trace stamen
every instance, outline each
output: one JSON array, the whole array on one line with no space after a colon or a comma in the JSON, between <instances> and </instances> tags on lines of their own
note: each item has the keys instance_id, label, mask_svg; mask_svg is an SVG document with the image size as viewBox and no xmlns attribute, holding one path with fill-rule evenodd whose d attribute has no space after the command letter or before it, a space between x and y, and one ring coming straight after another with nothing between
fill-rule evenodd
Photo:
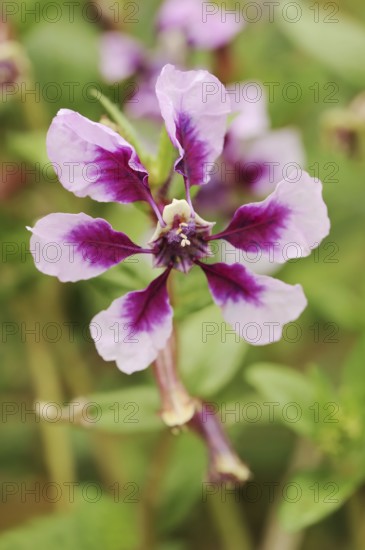
<instances>
[{"instance_id":1,"label":"stamen","mask_svg":"<svg viewBox=\"0 0 365 550\"><path fill-rule=\"evenodd\" d=\"M172 203L164 207L163 214L163 218L165 222L165 229L158 225L155 233L150 243L155 243L155 266L170 265L174 268L180 271L185 272L189 271L193 264L200 259L211 255L207 241L207 237L210 235L213 224L205 221L197 215L192 220L192 211L186 200L181 200L173 199Z\"/></svg>"},{"instance_id":2,"label":"stamen","mask_svg":"<svg viewBox=\"0 0 365 550\"><path fill-rule=\"evenodd\" d=\"M180 243L182 247L184 247L191 244L190 240L188 239L186 235L182 234L179 236L183 237L181 243Z\"/></svg>"},{"instance_id":3,"label":"stamen","mask_svg":"<svg viewBox=\"0 0 365 550\"><path fill-rule=\"evenodd\" d=\"M186 228L190 227L189 226L189 224L185 222L181 222L180 224L179 222L179 228L176 230L176 234L182 239L180 244L182 248L183 247L184 247L191 244L191 241L190 241L185 233L183 233L183 227Z\"/></svg>"}]
</instances>

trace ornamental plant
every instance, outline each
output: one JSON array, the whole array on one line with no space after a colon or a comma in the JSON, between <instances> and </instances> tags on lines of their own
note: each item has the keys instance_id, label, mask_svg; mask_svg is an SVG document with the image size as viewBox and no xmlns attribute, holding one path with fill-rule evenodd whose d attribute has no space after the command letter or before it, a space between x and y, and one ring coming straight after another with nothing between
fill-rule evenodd
<instances>
[{"instance_id":1,"label":"ornamental plant","mask_svg":"<svg viewBox=\"0 0 365 550\"><path fill-rule=\"evenodd\" d=\"M213 260L214 252L221 251L214 241L228 243L239 251L248 251L253 244L277 263L283 263L293 255L291 244L295 243L295 255L307 256L329 232L329 222L320 181L303 172L295 183L290 179L281 181L265 200L240 206L222 231L214 232L215 220L204 220L194 208L193 187L203 187L209 192L212 167L222 152L227 128L227 116L231 110L229 97L220 81L206 70L182 71L166 64L157 79L156 96L170 142L165 143L165 155L158 157L161 179L156 176L156 160L144 152L133 132L121 117L116 117L117 125L96 123L71 110L61 109L52 122L47 137L47 152L62 185L78 197L90 197L97 201L125 204L141 202L147 206L152 224L146 244L136 244L124 233L114 230L106 220L84 214L52 213L37 221L32 229L31 246L37 268L43 273L57 277L62 282L72 282L93 278L132 256L141 254L141 261L151 261L157 275L145 289L132 291L116 299L92 319L92 326L98 326L98 336L91 331L98 352L105 361L114 361L122 372L129 374L148 368L151 364L161 395L161 416L168 427L188 425L205 439L210 457L209 478L215 480L247 480L250 471L237 457L216 418L204 415L204 402L188 394L178 375L175 348L179 335L179 325L173 322L173 276L176 271L188 276L193 269L201 269L205 276L212 299L221 310L223 319L241 336L243 325L252 324L255 328L255 338L245 337L252 345L264 345L280 340L284 324L298 318L306 306L306 299L301 285L289 285L277 279L253 273L241 264ZM172 174L178 173L180 187L185 189L185 199L171 196ZM56 244L61 253L56 261L50 261L42 252L49 243Z\"/></svg>"}]
</instances>

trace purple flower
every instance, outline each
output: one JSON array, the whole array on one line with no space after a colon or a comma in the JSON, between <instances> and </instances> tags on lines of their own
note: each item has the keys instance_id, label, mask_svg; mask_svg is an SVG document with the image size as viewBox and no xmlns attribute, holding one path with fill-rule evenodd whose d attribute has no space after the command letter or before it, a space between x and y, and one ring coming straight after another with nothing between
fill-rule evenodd
<instances>
[{"instance_id":1,"label":"purple flower","mask_svg":"<svg viewBox=\"0 0 365 550\"><path fill-rule=\"evenodd\" d=\"M19 76L19 72L17 67L14 61L10 59L0 59L0 86L1 88L11 84L15 83Z\"/></svg>"},{"instance_id":2,"label":"purple flower","mask_svg":"<svg viewBox=\"0 0 365 550\"><path fill-rule=\"evenodd\" d=\"M166 59L156 55L154 59L149 60L139 72L135 92L132 97L128 97L124 105L126 113L131 117L135 119L146 119L161 124L162 120L161 116L161 112L156 94L156 83L163 67L166 63Z\"/></svg>"},{"instance_id":3,"label":"purple flower","mask_svg":"<svg viewBox=\"0 0 365 550\"><path fill-rule=\"evenodd\" d=\"M193 47L209 50L219 48L229 43L242 29L244 25L244 21L239 12L233 13L231 11L220 9L216 3L209 3L202 0L166 0L163 4L159 13L157 25L160 32L173 31L177 31L183 34L188 44Z\"/></svg>"},{"instance_id":4,"label":"purple flower","mask_svg":"<svg viewBox=\"0 0 365 550\"><path fill-rule=\"evenodd\" d=\"M29 61L21 45L16 41L11 39L10 29L6 23L0 22L0 89L5 87L5 91L9 85L15 84L26 78L29 71Z\"/></svg>"},{"instance_id":5,"label":"purple flower","mask_svg":"<svg viewBox=\"0 0 365 550\"><path fill-rule=\"evenodd\" d=\"M143 47L138 41L127 35L116 31L110 31L104 33L101 38L100 55L100 67L101 73L107 83L112 83L119 82L128 78L140 69L143 64L145 55Z\"/></svg>"},{"instance_id":6,"label":"purple flower","mask_svg":"<svg viewBox=\"0 0 365 550\"><path fill-rule=\"evenodd\" d=\"M305 155L299 132L293 128L282 128L274 130L270 129L270 123L267 105L267 99L263 86L258 83L242 83L235 87L241 92L238 103L232 99L233 111L238 114L233 121L228 132L223 153L223 157L227 164L235 167L237 174L236 181L248 187L256 195L265 196L274 189L277 183L289 176L290 172L303 167L305 160ZM254 86L253 97L257 92L257 98L250 99L248 90ZM247 93L243 92L247 87Z\"/></svg>"},{"instance_id":7,"label":"purple flower","mask_svg":"<svg viewBox=\"0 0 365 550\"><path fill-rule=\"evenodd\" d=\"M239 207L226 229L215 235L211 234L214 223L205 221L194 210L190 196L190 186L209 182L203 167L212 163L222 152L228 106L222 84L205 70L182 72L167 64L163 69L156 85L156 93L169 136L178 153L174 169L184 177L187 200L175 200L164 206L155 202L148 181L148 174L132 146L110 128L91 121L70 110L61 110L52 122L47 139L48 154L64 187L80 197L89 196L100 202L116 201L124 204L142 200L149 204L156 218L157 226L147 249L134 244L124 233L116 231L104 220L82 214L51 214L38 221L32 229L31 246L39 271L58 277L63 282L92 278L134 254L151 254L155 266L164 270L146 289L131 292L113 302L109 308L94 317L93 322L99 329L95 342L98 352L107 361L114 360L123 372L130 373L147 368L165 346L172 332L172 312L166 284L172 268L186 273L197 266L204 271L213 300L222 310L224 319L241 335L254 344L263 345L280 339L284 324L297 318L305 307L306 300L300 285L292 286L266 276L253 274L240 264L210 263L206 260L212 255L212 242L219 239L241 250L247 250L254 242L266 254L274 252L276 261L285 262L291 255L289 244L294 242L304 257L329 233L329 222L325 205L322 199L320 182L303 173L298 183L282 181L265 201ZM50 245L56 246L59 253L56 261L45 253ZM214 86L219 93L205 95L206 86ZM247 336L249 324L255 331L255 337Z\"/></svg>"},{"instance_id":8,"label":"purple flower","mask_svg":"<svg viewBox=\"0 0 365 550\"><path fill-rule=\"evenodd\" d=\"M221 201L217 202L207 188L200 189L196 202L204 213L218 212L231 215L237 206L237 200L241 200L240 195L247 192L257 197L264 197L274 190L277 184L282 180L290 177L294 180L299 176L305 161L305 153L299 132L295 129L289 127L271 130L267 105L267 98L262 86L257 83L248 83L242 82L227 86L232 102L232 109L236 116L233 120L226 135L224 147L221 157L211 170L212 178L211 184Z\"/></svg>"}]
</instances>

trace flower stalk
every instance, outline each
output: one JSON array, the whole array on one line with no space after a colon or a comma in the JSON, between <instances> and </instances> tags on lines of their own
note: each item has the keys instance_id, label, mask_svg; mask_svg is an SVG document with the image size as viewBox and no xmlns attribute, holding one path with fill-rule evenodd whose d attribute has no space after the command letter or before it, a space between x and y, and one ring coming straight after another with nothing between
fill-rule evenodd
<instances>
[{"instance_id":1,"label":"flower stalk","mask_svg":"<svg viewBox=\"0 0 365 550\"><path fill-rule=\"evenodd\" d=\"M214 72L222 83L226 85L233 80L234 68L231 47L228 43L214 50Z\"/></svg>"},{"instance_id":2,"label":"flower stalk","mask_svg":"<svg viewBox=\"0 0 365 550\"><path fill-rule=\"evenodd\" d=\"M182 426L189 422L194 416L197 404L197 400L190 396L178 376L176 365L176 344L174 332L173 333L164 349L160 351L153 366L153 370L160 393L162 407L160 413L162 419L167 426L171 427Z\"/></svg>"},{"instance_id":3,"label":"flower stalk","mask_svg":"<svg viewBox=\"0 0 365 550\"><path fill-rule=\"evenodd\" d=\"M241 483L246 482L251 476L248 466L242 462L233 449L216 414L212 413L211 409L207 403L201 402L197 406L194 416L189 423L189 427L195 431L203 440L207 447L209 455L209 465L208 478L210 482L217 483L228 482Z\"/></svg>"}]
</instances>

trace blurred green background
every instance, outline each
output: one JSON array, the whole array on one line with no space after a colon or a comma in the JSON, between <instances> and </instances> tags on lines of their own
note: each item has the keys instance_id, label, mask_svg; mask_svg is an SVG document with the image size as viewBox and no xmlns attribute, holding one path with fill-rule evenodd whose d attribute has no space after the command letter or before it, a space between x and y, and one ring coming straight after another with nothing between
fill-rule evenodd
<instances>
[{"instance_id":1,"label":"blurred green background","mask_svg":"<svg viewBox=\"0 0 365 550\"><path fill-rule=\"evenodd\" d=\"M87 329L91 317L128 289L143 288L152 276L144 265L118 266L98 279L66 285L39 273L28 251L29 235L25 227L50 212L83 212L104 218L137 240L146 233L146 216L138 209L76 198L58 184L46 157L45 134L52 118L60 107L73 109L97 121L104 112L98 101L82 93L86 86L96 86L113 99L113 88L103 84L99 71L99 41L107 21L92 23L82 10L86 2L51 2L61 7L62 17L53 23L51 7L45 16L24 15L24 8L39 10L39 2L28 0L22 3L4 2L1 8L17 12L8 19L11 40L17 43L18 83L37 93L9 93L10 88L2 88L0 149L2 180L0 189L2 260L1 265L0 312L2 329L0 382L2 413L0 457L1 463L0 550L41 547L56 549L232 549L288 550L365 549L365 375L365 275L364 233L365 197L365 99L360 97L356 111L349 105L365 89L365 5L359 0L303 4L303 16L294 24L277 17L248 25L232 43L233 81L250 80L280 83L269 107L273 127L295 126L302 132L310 174L321 177L332 226L330 235L313 256L289 263L277 273L285 282L302 283L310 305L283 341L263 348L251 347L229 335L223 344L221 331L203 342L202 322L222 322L216 309L208 304L208 292L198 275L178 283L177 314L180 342L180 370L189 392L217 404L219 415L238 452L254 473L252 481L232 494L224 487L213 491L204 484L208 458L202 442L189 432L170 434L156 413L159 407L157 391L150 370L127 377L97 355ZM123 30L140 39L151 52L157 43L153 22L160 2L137 0L138 22L123 25ZM40 402L54 403L53 412L60 413L60 406L83 397L88 405L86 416L73 422L53 418L51 406L47 423L34 413ZM287 100L281 92L283 86L293 82L300 86L302 98L294 103ZM190 61L214 70L214 54L194 52ZM121 2L100 2L104 12L126 7ZM74 4L73 23L64 4ZM79 83L70 99L68 83ZM324 22L322 15L339 19L338 23ZM320 22L313 21L321 5Z\"/></svg>"}]
</instances>

